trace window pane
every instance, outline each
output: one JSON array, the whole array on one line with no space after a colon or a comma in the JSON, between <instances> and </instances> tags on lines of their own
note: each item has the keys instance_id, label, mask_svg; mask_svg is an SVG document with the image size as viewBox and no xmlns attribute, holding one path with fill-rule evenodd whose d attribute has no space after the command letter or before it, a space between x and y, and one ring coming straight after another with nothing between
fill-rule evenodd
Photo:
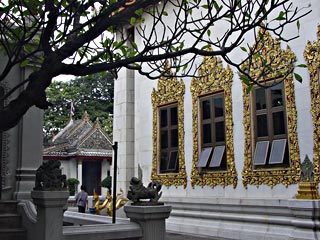
<instances>
[{"instance_id":1,"label":"window pane","mask_svg":"<svg viewBox=\"0 0 320 240\"><path fill-rule=\"evenodd\" d=\"M160 123L161 127L163 127L167 126L167 109L161 109L160 114Z\"/></svg>"},{"instance_id":2,"label":"window pane","mask_svg":"<svg viewBox=\"0 0 320 240\"><path fill-rule=\"evenodd\" d=\"M212 147L208 147L210 148L204 148L201 153L200 158L197 165L198 169L200 167L206 167L210 156L211 156L212 151Z\"/></svg>"},{"instance_id":3,"label":"window pane","mask_svg":"<svg viewBox=\"0 0 320 240\"><path fill-rule=\"evenodd\" d=\"M172 129L171 132L171 147L178 147L178 129Z\"/></svg>"},{"instance_id":4,"label":"window pane","mask_svg":"<svg viewBox=\"0 0 320 240\"><path fill-rule=\"evenodd\" d=\"M164 130L162 130L161 133L161 147L159 148L163 149L168 148L168 131Z\"/></svg>"},{"instance_id":5,"label":"window pane","mask_svg":"<svg viewBox=\"0 0 320 240\"><path fill-rule=\"evenodd\" d=\"M256 165L264 165L266 164L267 152L268 154L269 141L260 141L262 142L258 142L257 141L254 155L253 164Z\"/></svg>"},{"instance_id":6,"label":"window pane","mask_svg":"<svg viewBox=\"0 0 320 240\"><path fill-rule=\"evenodd\" d=\"M202 119L210 119L210 100L205 100L203 101L202 102Z\"/></svg>"},{"instance_id":7,"label":"window pane","mask_svg":"<svg viewBox=\"0 0 320 240\"><path fill-rule=\"evenodd\" d=\"M170 153L170 157L168 166L168 170L175 171L179 170L178 169L178 151L173 151Z\"/></svg>"},{"instance_id":8,"label":"window pane","mask_svg":"<svg viewBox=\"0 0 320 240\"><path fill-rule=\"evenodd\" d=\"M209 167L220 167L222 159L224 154L225 148L225 146L216 146L214 150L213 154Z\"/></svg>"},{"instance_id":9,"label":"window pane","mask_svg":"<svg viewBox=\"0 0 320 240\"><path fill-rule=\"evenodd\" d=\"M286 139L278 139L280 140L275 140L273 141L270 156L269 163L272 164L276 164L283 163L285 151L286 143Z\"/></svg>"},{"instance_id":10,"label":"window pane","mask_svg":"<svg viewBox=\"0 0 320 240\"><path fill-rule=\"evenodd\" d=\"M266 102L265 89L263 88L257 88L259 89L255 89L256 106L256 110L265 109L266 109Z\"/></svg>"},{"instance_id":11,"label":"window pane","mask_svg":"<svg viewBox=\"0 0 320 240\"><path fill-rule=\"evenodd\" d=\"M270 88L271 94L272 107L284 106L283 105L283 84L282 82L277 85Z\"/></svg>"},{"instance_id":12,"label":"window pane","mask_svg":"<svg viewBox=\"0 0 320 240\"><path fill-rule=\"evenodd\" d=\"M171 125L177 125L178 123L178 122L177 107L174 107L170 109L171 119Z\"/></svg>"},{"instance_id":13,"label":"window pane","mask_svg":"<svg viewBox=\"0 0 320 240\"><path fill-rule=\"evenodd\" d=\"M160 172L165 171L167 170L168 162L168 153L166 152L161 152L160 155L161 155L160 158Z\"/></svg>"},{"instance_id":14,"label":"window pane","mask_svg":"<svg viewBox=\"0 0 320 240\"><path fill-rule=\"evenodd\" d=\"M218 97L220 98L215 98L214 101L215 117L225 116L224 115L223 99L222 97Z\"/></svg>"},{"instance_id":15,"label":"window pane","mask_svg":"<svg viewBox=\"0 0 320 240\"><path fill-rule=\"evenodd\" d=\"M257 137L261 137L268 136L268 130L267 119L267 115L265 114L261 115L257 115Z\"/></svg>"},{"instance_id":16,"label":"window pane","mask_svg":"<svg viewBox=\"0 0 320 240\"><path fill-rule=\"evenodd\" d=\"M220 142L225 141L225 130L224 121L220 121L222 122L216 122L215 125L216 141L216 142Z\"/></svg>"},{"instance_id":17,"label":"window pane","mask_svg":"<svg viewBox=\"0 0 320 240\"><path fill-rule=\"evenodd\" d=\"M282 111L278 112L273 113L273 121L274 135L286 134L285 133L285 129L284 112Z\"/></svg>"},{"instance_id":18,"label":"window pane","mask_svg":"<svg viewBox=\"0 0 320 240\"><path fill-rule=\"evenodd\" d=\"M211 124L204 124L203 127L203 144L210 143L212 142L211 135Z\"/></svg>"}]
</instances>

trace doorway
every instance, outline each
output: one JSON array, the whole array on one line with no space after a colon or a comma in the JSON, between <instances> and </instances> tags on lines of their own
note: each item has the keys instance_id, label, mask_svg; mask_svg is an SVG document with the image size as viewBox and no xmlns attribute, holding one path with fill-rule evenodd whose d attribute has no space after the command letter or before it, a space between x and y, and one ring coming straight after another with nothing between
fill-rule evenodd
<instances>
[{"instance_id":1,"label":"doorway","mask_svg":"<svg viewBox=\"0 0 320 240\"><path fill-rule=\"evenodd\" d=\"M84 185L88 194L89 195L93 195L94 191L98 194L101 195L101 161L91 160L83 160L82 167L82 185Z\"/></svg>"}]
</instances>

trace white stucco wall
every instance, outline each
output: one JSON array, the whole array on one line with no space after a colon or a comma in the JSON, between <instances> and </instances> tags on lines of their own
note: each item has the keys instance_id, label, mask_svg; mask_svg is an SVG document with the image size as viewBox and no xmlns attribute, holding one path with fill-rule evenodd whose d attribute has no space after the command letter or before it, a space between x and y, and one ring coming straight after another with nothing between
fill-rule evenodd
<instances>
[{"instance_id":1,"label":"white stucco wall","mask_svg":"<svg viewBox=\"0 0 320 240\"><path fill-rule=\"evenodd\" d=\"M182 187L163 187L163 197L201 197L207 199L219 197L232 198L292 198L297 192L297 185L291 185L287 188L281 184L279 184L272 188L263 184L258 188L249 184L248 189L244 188L241 180L244 158L243 102L242 97L242 85L238 77L237 72L233 69L234 76L232 90L232 98L234 130L234 153L238 178L238 186L234 189L231 185L224 188L220 186L213 188L207 186L202 188L196 185L193 190L190 184L190 180L192 157L192 111L190 87L191 78L184 78L185 87L184 110L185 152L186 171L188 178L188 185L186 189ZM152 81L136 73L134 74L134 118L130 120L134 125L134 155L134 175L138 177L138 166L140 165L143 171L143 181L145 186L150 180L152 165L152 112L151 93L153 88L157 88L157 81ZM309 82L309 75L307 69L296 69L296 72L300 74L303 78L303 83L294 82L296 102L296 106L298 117L297 128L301 162L307 154L312 160L313 150L311 109ZM294 5L305 6L312 5L312 13L300 20L301 28L300 32L301 37L289 43L290 48L296 55L298 63L305 63L303 53L308 40L312 41L316 40L317 27L320 22L320 9L318 0L300 1L294 0ZM128 123L123 121L122 117L126 110L122 108L120 97L123 101L123 95L119 95L119 91L116 91L115 114L115 124L114 133L115 139L120 139L119 131L127 126ZM126 138L131 139L132 135L121 135L121 139ZM288 35L292 30L296 30L296 25L292 24L292 29L288 29ZM235 52L233 57L241 57L240 52ZM136 39L138 45L142 44L139 39ZM283 44L282 48L285 49L287 44ZM130 156L126 161L132 161ZM123 73L122 78L124 78L126 69ZM123 177L120 170L119 177ZM126 160L124 156L122 161ZM120 113L123 115L116 115Z\"/></svg>"}]
</instances>

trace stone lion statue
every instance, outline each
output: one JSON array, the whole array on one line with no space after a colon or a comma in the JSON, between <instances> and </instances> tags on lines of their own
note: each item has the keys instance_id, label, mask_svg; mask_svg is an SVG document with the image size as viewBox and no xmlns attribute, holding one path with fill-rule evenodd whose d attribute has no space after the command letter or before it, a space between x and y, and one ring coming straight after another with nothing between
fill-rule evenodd
<instances>
[{"instance_id":1,"label":"stone lion statue","mask_svg":"<svg viewBox=\"0 0 320 240\"><path fill-rule=\"evenodd\" d=\"M60 168L61 164L60 161L54 160L50 160L46 162L45 162L36 170L36 174L35 185L34 190L47 191L58 191L65 190L67 186L66 181L66 176L62 174L62 172Z\"/></svg>"},{"instance_id":2,"label":"stone lion statue","mask_svg":"<svg viewBox=\"0 0 320 240\"><path fill-rule=\"evenodd\" d=\"M162 186L159 182L154 180L155 181L150 182L147 187L143 186L141 180L135 177L131 177L133 178L130 181L130 185L129 190L127 196L127 198L133 202L132 204L135 205L142 205L142 204L146 205L150 205L159 204L158 201L163 193L159 190L161 190ZM149 201L143 201L141 202L142 199L149 199Z\"/></svg>"}]
</instances>

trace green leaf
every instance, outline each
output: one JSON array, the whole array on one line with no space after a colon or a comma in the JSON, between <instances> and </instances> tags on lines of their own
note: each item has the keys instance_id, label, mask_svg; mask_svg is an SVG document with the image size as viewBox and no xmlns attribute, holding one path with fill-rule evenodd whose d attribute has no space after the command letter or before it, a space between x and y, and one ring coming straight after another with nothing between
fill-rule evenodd
<instances>
[{"instance_id":1,"label":"green leaf","mask_svg":"<svg viewBox=\"0 0 320 240\"><path fill-rule=\"evenodd\" d=\"M136 22L136 18L135 17L131 17L130 22L131 25L134 25Z\"/></svg>"},{"instance_id":2,"label":"green leaf","mask_svg":"<svg viewBox=\"0 0 320 240\"><path fill-rule=\"evenodd\" d=\"M183 66L183 70L186 70L188 68L188 64L186 64Z\"/></svg>"},{"instance_id":3,"label":"green leaf","mask_svg":"<svg viewBox=\"0 0 320 240\"><path fill-rule=\"evenodd\" d=\"M254 54L254 57L257 58L262 58L262 55L261 54L257 52L257 53Z\"/></svg>"},{"instance_id":4,"label":"green leaf","mask_svg":"<svg viewBox=\"0 0 320 240\"><path fill-rule=\"evenodd\" d=\"M218 11L223 7L219 6L219 4L215 1L213 1L213 4L216 10Z\"/></svg>"},{"instance_id":5,"label":"green leaf","mask_svg":"<svg viewBox=\"0 0 320 240\"><path fill-rule=\"evenodd\" d=\"M143 9L142 8L135 11L135 13L136 15L141 16L142 16L143 12Z\"/></svg>"},{"instance_id":6,"label":"green leaf","mask_svg":"<svg viewBox=\"0 0 320 240\"><path fill-rule=\"evenodd\" d=\"M205 9L208 9L209 7L207 4L205 5L200 6Z\"/></svg>"},{"instance_id":7,"label":"green leaf","mask_svg":"<svg viewBox=\"0 0 320 240\"><path fill-rule=\"evenodd\" d=\"M240 78L243 82L244 83L249 86L250 85L250 81L248 76L244 74L243 73L240 77Z\"/></svg>"},{"instance_id":8,"label":"green leaf","mask_svg":"<svg viewBox=\"0 0 320 240\"><path fill-rule=\"evenodd\" d=\"M25 60L21 62L20 67L25 67L29 64L29 60Z\"/></svg>"},{"instance_id":9,"label":"green leaf","mask_svg":"<svg viewBox=\"0 0 320 240\"><path fill-rule=\"evenodd\" d=\"M302 83L302 78L299 74L295 73L294 74L295 79L301 83Z\"/></svg>"},{"instance_id":10,"label":"green leaf","mask_svg":"<svg viewBox=\"0 0 320 240\"><path fill-rule=\"evenodd\" d=\"M202 50L205 50L210 48L212 46L209 44L204 46L200 49Z\"/></svg>"},{"instance_id":11,"label":"green leaf","mask_svg":"<svg viewBox=\"0 0 320 240\"><path fill-rule=\"evenodd\" d=\"M179 48L181 51L184 47L184 42L181 42L179 46Z\"/></svg>"},{"instance_id":12,"label":"green leaf","mask_svg":"<svg viewBox=\"0 0 320 240\"><path fill-rule=\"evenodd\" d=\"M285 19L284 15L285 17L285 12L283 11L281 11L278 16L278 17L274 19L276 20L280 20L278 21L282 20L286 20Z\"/></svg>"},{"instance_id":13,"label":"green leaf","mask_svg":"<svg viewBox=\"0 0 320 240\"><path fill-rule=\"evenodd\" d=\"M132 47L137 50L138 50L137 44L135 42L131 42Z\"/></svg>"},{"instance_id":14,"label":"green leaf","mask_svg":"<svg viewBox=\"0 0 320 240\"><path fill-rule=\"evenodd\" d=\"M307 68L307 65L304 64L300 64L295 67L306 68Z\"/></svg>"},{"instance_id":15,"label":"green leaf","mask_svg":"<svg viewBox=\"0 0 320 240\"><path fill-rule=\"evenodd\" d=\"M253 85L251 84L246 88L246 92L247 94L251 92L253 87Z\"/></svg>"},{"instance_id":16,"label":"green leaf","mask_svg":"<svg viewBox=\"0 0 320 240\"><path fill-rule=\"evenodd\" d=\"M242 51L247 52L247 49L244 47L240 47Z\"/></svg>"},{"instance_id":17,"label":"green leaf","mask_svg":"<svg viewBox=\"0 0 320 240\"><path fill-rule=\"evenodd\" d=\"M167 11L163 11L162 14L164 16L168 16L168 15Z\"/></svg>"},{"instance_id":18,"label":"green leaf","mask_svg":"<svg viewBox=\"0 0 320 240\"><path fill-rule=\"evenodd\" d=\"M242 8L241 1L243 0L237 0L237 6L238 8Z\"/></svg>"}]
</instances>

